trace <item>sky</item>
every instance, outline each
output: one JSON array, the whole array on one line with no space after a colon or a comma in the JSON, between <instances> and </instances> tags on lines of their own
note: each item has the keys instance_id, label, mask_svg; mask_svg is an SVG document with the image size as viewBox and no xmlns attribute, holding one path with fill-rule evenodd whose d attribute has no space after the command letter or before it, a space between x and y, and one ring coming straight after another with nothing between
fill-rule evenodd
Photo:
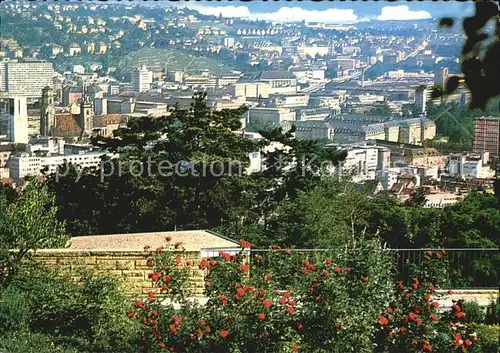
<instances>
[{"instance_id":1,"label":"sky","mask_svg":"<svg viewBox=\"0 0 500 353\"><path fill-rule=\"evenodd\" d=\"M354 22L362 20L420 20L444 17L469 16L474 13L474 6L472 2L459 2L455 1L443 2L390 2L386 1L372 2L334 2L294 1L266 2L257 0L252 2L240 1L222 2L180 2L173 6L186 6L197 10L204 14L218 16L221 12L224 17L235 17L276 21L303 21L331 23Z\"/></svg>"}]
</instances>

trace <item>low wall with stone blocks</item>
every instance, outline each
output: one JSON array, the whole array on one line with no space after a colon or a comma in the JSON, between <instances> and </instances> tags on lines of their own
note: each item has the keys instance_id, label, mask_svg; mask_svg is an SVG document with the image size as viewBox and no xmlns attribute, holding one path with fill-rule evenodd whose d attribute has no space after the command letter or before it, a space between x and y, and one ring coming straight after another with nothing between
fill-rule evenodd
<instances>
[{"instance_id":1,"label":"low wall with stone blocks","mask_svg":"<svg viewBox=\"0 0 500 353\"><path fill-rule=\"evenodd\" d=\"M126 294L136 297L141 297L147 295L150 291L155 290L151 281L147 276L152 272L151 268L147 266L147 259L152 255L148 252L144 251L125 251L121 250L111 251L88 251L64 249L45 249L36 251L34 257L35 261L42 265L59 270L62 273L71 275L77 281L79 280L78 275L78 271L85 268L92 270L97 274L116 276L122 277L125 281L124 289ZM188 280L186 284L186 289L191 297L203 296L204 284L204 271L198 269L198 265L201 260L201 253L197 251L187 251L178 253L183 259L183 264L188 260L192 260L193 266L185 268L188 273Z\"/></svg>"},{"instance_id":2,"label":"low wall with stone blocks","mask_svg":"<svg viewBox=\"0 0 500 353\"><path fill-rule=\"evenodd\" d=\"M472 289L468 290L464 289L452 290L452 295L447 295L446 292L448 291L435 291L438 293L446 295L446 298L439 300L440 304L445 308L450 308L453 304L455 300L455 302L459 300L476 302L479 306L483 307L487 307L492 301L496 301L500 294L499 290L487 289Z\"/></svg>"}]
</instances>

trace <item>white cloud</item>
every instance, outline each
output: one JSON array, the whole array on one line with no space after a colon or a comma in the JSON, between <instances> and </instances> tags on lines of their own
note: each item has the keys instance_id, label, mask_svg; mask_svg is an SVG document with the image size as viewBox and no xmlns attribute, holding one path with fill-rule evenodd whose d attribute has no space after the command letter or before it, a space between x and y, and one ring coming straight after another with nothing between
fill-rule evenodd
<instances>
[{"instance_id":1,"label":"white cloud","mask_svg":"<svg viewBox=\"0 0 500 353\"><path fill-rule=\"evenodd\" d=\"M381 21L392 20L415 20L428 19L432 18L429 12L425 11L411 11L408 6L404 5L399 6L387 6L382 8L381 15L376 18Z\"/></svg>"},{"instance_id":2,"label":"white cloud","mask_svg":"<svg viewBox=\"0 0 500 353\"><path fill-rule=\"evenodd\" d=\"M264 20L288 22L298 22L306 20L310 22L332 23L347 22L352 22L357 20L358 18L352 9L331 9L319 11L317 10L307 10L297 7L283 7L273 13L254 14L254 16Z\"/></svg>"},{"instance_id":3,"label":"white cloud","mask_svg":"<svg viewBox=\"0 0 500 353\"><path fill-rule=\"evenodd\" d=\"M204 6L193 5L189 7L200 12L200 14L217 16L221 13L223 17L234 17L247 18L251 17L251 13L247 6L216 6L218 7Z\"/></svg>"},{"instance_id":4,"label":"white cloud","mask_svg":"<svg viewBox=\"0 0 500 353\"><path fill-rule=\"evenodd\" d=\"M281 7L277 12L263 13L251 13L247 6L218 6L214 7L193 5L189 7L194 9L205 15L212 15L217 16L221 14L225 17L231 17L246 18L254 20L256 19L279 22L298 22L306 20L312 22L332 23L353 22L358 19L353 10L349 9L344 10L338 9L330 9L321 11L311 10L307 10L297 7Z\"/></svg>"}]
</instances>

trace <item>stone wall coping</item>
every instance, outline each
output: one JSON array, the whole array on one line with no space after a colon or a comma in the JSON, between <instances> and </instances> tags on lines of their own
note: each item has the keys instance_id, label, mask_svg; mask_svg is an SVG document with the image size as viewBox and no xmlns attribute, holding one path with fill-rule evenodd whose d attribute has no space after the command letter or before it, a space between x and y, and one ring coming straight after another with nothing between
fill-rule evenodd
<instances>
[{"instance_id":1,"label":"stone wall coping","mask_svg":"<svg viewBox=\"0 0 500 353\"><path fill-rule=\"evenodd\" d=\"M91 250L75 249L60 248L56 249L40 249L35 252L33 251L28 252L37 256L50 256L68 254L74 255L91 256L114 255L114 254L122 256L124 255L143 256L150 256L156 253L154 251L148 251L133 249L105 249ZM183 253L191 255L194 254L201 255L201 252L198 250L187 250L183 251L177 250L164 250L166 251L170 251L178 253Z\"/></svg>"},{"instance_id":2,"label":"stone wall coping","mask_svg":"<svg viewBox=\"0 0 500 353\"><path fill-rule=\"evenodd\" d=\"M236 241L210 231L202 230L194 230L190 231L152 232L141 233L80 236L70 238L67 244L69 248L82 250L119 249L125 249L142 250L144 246L149 245L154 249L163 246L167 246L166 238L171 238L172 245L177 242L181 242L184 249L191 250L201 250L205 248L234 248L240 244Z\"/></svg>"},{"instance_id":3,"label":"stone wall coping","mask_svg":"<svg viewBox=\"0 0 500 353\"><path fill-rule=\"evenodd\" d=\"M500 294L500 290L490 289L451 289L452 291L452 296L459 295L471 295L476 294L481 295L485 295L489 294L494 295L498 295ZM436 290L435 292L438 294L447 294L448 290Z\"/></svg>"}]
</instances>

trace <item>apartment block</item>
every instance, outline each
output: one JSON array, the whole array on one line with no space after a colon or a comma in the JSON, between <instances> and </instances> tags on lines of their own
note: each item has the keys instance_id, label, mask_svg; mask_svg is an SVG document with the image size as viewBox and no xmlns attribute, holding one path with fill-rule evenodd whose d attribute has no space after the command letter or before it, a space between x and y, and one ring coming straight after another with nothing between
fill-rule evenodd
<instances>
[{"instance_id":1,"label":"apartment block","mask_svg":"<svg viewBox=\"0 0 500 353\"><path fill-rule=\"evenodd\" d=\"M490 158L495 161L499 156L500 138L500 117L479 117L475 119L474 141L473 150L476 153L481 154L485 152L489 152Z\"/></svg>"},{"instance_id":2,"label":"apartment block","mask_svg":"<svg viewBox=\"0 0 500 353\"><path fill-rule=\"evenodd\" d=\"M21 60L6 60L0 63L0 76L2 76L0 90L9 92L10 95L17 96L23 96L29 99L37 99L41 97L43 88L53 85L54 72L52 63L43 60L27 59Z\"/></svg>"},{"instance_id":3,"label":"apartment block","mask_svg":"<svg viewBox=\"0 0 500 353\"><path fill-rule=\"evenodd\" d=\"M9 164L10 175L15 182L19 182L28 176L38 176L42 174L41 171L46 168L48 174L55 173L58 167L66 163L70 163L83 168L98 167L101 161L101 156L106 155L112 158L117 158L119 155L111 155L104 152L93 152L61 155L48 152L42 153L37 152L33 153L22 153L16 156L11 156Z\"/></svg>"}]
</instances>

